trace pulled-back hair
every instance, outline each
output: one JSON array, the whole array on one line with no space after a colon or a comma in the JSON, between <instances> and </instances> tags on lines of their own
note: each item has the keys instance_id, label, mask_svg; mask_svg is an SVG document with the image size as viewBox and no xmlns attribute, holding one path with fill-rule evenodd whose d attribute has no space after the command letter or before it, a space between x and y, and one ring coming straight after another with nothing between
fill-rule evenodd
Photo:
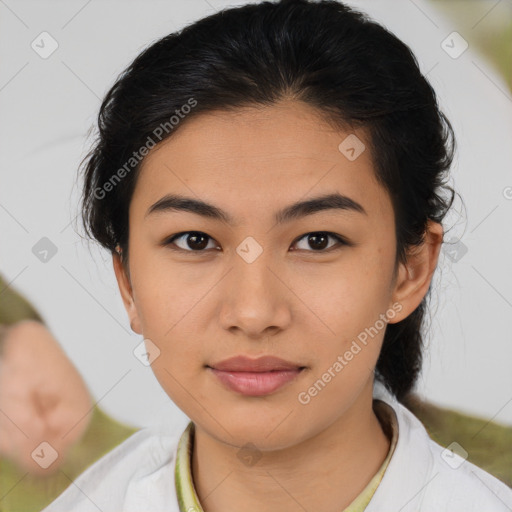
<instances>
[{"instance_id":1,"label":"pulled-back hair","mask_svg":"<svg viewBox=\"0 0 512 512\"><path fill-rule=\"evenodd\" d=\"M301 101L316 108L325 120L343 129L361 127L367 132L377 180L389 193L395 213L396 245L395 275L399 263L406 263L407 250L423 242L428 219L441 222L453 203L454 190L445 184L455 148L452 126L439 108L435 92L420 70L411 49L386 29L363 14L337 1L280 0L227 9L202 19L151 44L120 75L103 100L98 118L98 137L83 163L84 180L82 216L86 233L112 252L120 245L125 265L128 257L128 210L140 167L140 151L151 140L157 143L170 137L192 117L214 110L235 110L240 107L272 105L283 99ZM430 288L418 308L402 321L387 325L382 348L376 367L376 375L401 402L412 390L421 369L423 341L422 327ZM444 197L443 190L451 192L451 197Z\"/></svg>"}]
</instances>

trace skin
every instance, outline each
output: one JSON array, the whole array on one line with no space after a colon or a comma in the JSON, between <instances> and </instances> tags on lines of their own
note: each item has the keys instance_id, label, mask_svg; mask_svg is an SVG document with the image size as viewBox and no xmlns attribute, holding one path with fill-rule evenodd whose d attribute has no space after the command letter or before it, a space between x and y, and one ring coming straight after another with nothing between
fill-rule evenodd
<instances>
[{"instance_id":1,"label":"skin","mask_svg":"<svg viewBox=\"0 0 512 512\"><path fill-rule=\"evenodd\" d=\"M92 414L92 398L82 378L47 327L39 322L31 320L24 320L7 328L2 341L2 352L0 360L0 455L9 459L22 470L37 475L48 475L53 473L62 465L71 447L80 440L89 425ZM46 468L36 463L37 459L47 463L56 454L38 446L43 442L49 443L57 453L57 458ZM37 449L35 459L30 455Z\"/></svg>"},{"instance_id":2,"label":"skin","mask_svg":"<svg viewBox=\"0 0 512 512\"><path fill-rule=\"evenodd\" d=\"M372 408L373 373L384 337L384 328L305 406L297 400L300 392L306 391L350 346L355 338L395 304L393 323L404 319L418 306L427 291L437 262L443 234L442 225L430 221L425 242L393 276L395 253L394 213L388 193L376 182L366 132L334 129L310 106L289 99L273 106L202 114L187 120L172 137L153 149L144 161L129 209L129 260L126 269L117 253L113 255L114 270L133 330L153 342L161 352L151 366L163 389L197 426L191 467L196 490L205 511L320 510L326 512L343 510L364 488L385 460L390 444ZM250 398L225 388L205 366L242 353L250 357L274 355L307 367L298 377L270 395ZM274 212L297 201L332 192L345 194L362 205L368 214L328 209L278 226L273 221ZM171 191L206 201L228 212L239 222L232 226L188 212L167 211L145 215L150 206ZM351 162L337 148L349 133L355 133L368 149ZM178 253L161 242L182 231L200 231L208 236L201 254L186 236L175 241ZM352 245L340 245L332 238L320 252L303 236L322 230L344 236ZM248 264L235 250L250 235L264 250L254 262ZM236 455L249 442L257 447L258 463L249 466Z\"/></svg>"}]
</instances>

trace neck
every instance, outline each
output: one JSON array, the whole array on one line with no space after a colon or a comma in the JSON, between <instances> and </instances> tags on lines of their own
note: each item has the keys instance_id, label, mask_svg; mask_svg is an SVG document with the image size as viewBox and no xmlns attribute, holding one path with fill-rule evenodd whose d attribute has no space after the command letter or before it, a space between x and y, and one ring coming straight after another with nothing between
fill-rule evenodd
<instances>
[{"instance_id":1,"label":"neck","mask_svg":"<svg viewBox=\"0 0 512 512\"><path fill-rule=\"evenodd\" d=\"M205 512L218 512L238 509L247 512L260 512L268 510L295 511L302 509L309 511L339 512L347 507L363 490L382 465L390 448L390 442L383 430L372 406L372 382L345 413L321 432L301 443L279 450L265 452L256 465L245 466L237 456L239 448L218 441L196 425L191 468L196 491Z\"/></svg>"}]
</instances>

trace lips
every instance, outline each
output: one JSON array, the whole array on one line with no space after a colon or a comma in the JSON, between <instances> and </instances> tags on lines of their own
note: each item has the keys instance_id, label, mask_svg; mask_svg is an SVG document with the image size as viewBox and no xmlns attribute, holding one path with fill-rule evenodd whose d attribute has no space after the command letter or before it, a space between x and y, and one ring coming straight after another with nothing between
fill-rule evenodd
<instances>
[{"instance_id":1,"label":"lips","mask_svg":"<svg viewBox=\"0 0 512 512\"><path fill-rule=\"evenodd\" d=\"M299 376L305 368L295 363L272 356L264 356L256 359L252 359L245 356L237 356L212 365L207 367L210 371L225 388L243 395L250 396L261 396L270 394L276 391Z\"/></svg>"},{"instance_id":2,"label":"lips","mask_svg":"<svg viewBox=\"0 0 512 512\"><path fill-rule=\"evenodd\" d=\"M297 370L303 368L302 366L273 356L263 356L256 359L252 359L245 356L237 356L209 366L215 369L222 371L243 372L264 372L284 370Z\"/></svg>"}]
</instances>

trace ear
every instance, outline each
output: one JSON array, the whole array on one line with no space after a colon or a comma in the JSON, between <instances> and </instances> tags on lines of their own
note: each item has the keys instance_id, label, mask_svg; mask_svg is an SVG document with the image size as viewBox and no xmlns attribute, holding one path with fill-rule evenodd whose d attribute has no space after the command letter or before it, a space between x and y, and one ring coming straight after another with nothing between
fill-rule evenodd
<instances>
[{"instance_id":1,"label":"ear","mask_svg":"<svg viewBox=\"0 0 512 512\"><path fill-rule=\"evenodd\" d=\"M397 277L393 293L392 303L399 303L403 308L387 323L396 323L404 319L412 313L419 305L428 291L432 278L434 272L436 268L443 239L443 228L441 224L435 221L429 220L425 234L425 240L421 246L412 248L408 255L406 264L400 263Z\"/></svg>"},{"instance_id":2,"label":"ear","mask_svg":"<svg viewBox=\"0 0 512 512\"><path fill-rule=\"evenodd\" d=\"M123 303L128 314L132 331L141 335L142 333L141 325L139 317L133 297L133 293L130 280L122 263L120 255L117 251L112 253L113 261L113 265L119 289L122 297Z\"/></svg>"}]
</instances>

